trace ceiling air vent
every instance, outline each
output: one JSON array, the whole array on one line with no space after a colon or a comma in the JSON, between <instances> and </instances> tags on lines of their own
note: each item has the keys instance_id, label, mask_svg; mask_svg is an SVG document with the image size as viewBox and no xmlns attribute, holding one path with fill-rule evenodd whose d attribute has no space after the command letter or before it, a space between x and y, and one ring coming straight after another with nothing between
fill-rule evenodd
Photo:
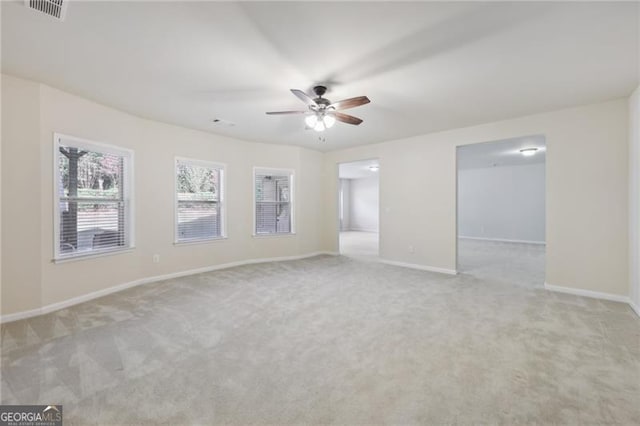
<instances>
[{"instance_id":1,"label":"ceiling air vent","mask_svg":"<svg viewBox=\"0 0 640 426\"><path fill-rule=\"evenodd\" d=\"M69 0L25 0L25 5L29 8L33 9L48 15L60 20L64 20L67 4Z\"/></svg>"},{"instance_id":2,"label":"ceiling air vent","mask_svg":"<svg viewBox=\"0 0 640 426\"><path fill-rule=\"evenodd\" d=\"M211 120L215 125L220 126L227 127L231 127L235 126L235 123L229 121L224 119L219 118L215 118Z\"/></svg>"}]
</instances>

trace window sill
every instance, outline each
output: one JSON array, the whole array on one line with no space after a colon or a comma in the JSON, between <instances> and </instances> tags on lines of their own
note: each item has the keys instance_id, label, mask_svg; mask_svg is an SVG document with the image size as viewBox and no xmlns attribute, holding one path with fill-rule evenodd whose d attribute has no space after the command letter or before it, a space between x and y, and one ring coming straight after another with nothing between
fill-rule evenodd
<instances>
[{"instance_id":1,"label":"window sill","mask_svg":"<svg viewBox=\"0 0 640 426\"><path fill-rule=\"evenodd\" d=\"M83 254L79 254L64 256L52 259L52 263L57 264L72 262L97 258L127 253L134 251L135 246L121 249L108 250L97 252Z\"/></svg>"},{"instance_id":2,"label":"window sill","mask_svg":"<svg viewBox=\"0 0 640 426\"><path fill-rule=\"evenodd\" d=\"M252 237L257 239L275 237L291 237L296 236L296 232L292 232L288 233L281 233L261 234L253 234Z\"/></svg>"},{"instance_id":3,"label":"window sill","mask_svg":"<svg viewBox=\"0 0 640 426\"><path fill-rule=\"evenodd\" d=\"M227 235L222 237L218 237L206 239L191 240L185 241L174 241L174 246L185 246L198 245L212 243L221 242L226 240L228 239Z\"/></svg>"}]
</instances>

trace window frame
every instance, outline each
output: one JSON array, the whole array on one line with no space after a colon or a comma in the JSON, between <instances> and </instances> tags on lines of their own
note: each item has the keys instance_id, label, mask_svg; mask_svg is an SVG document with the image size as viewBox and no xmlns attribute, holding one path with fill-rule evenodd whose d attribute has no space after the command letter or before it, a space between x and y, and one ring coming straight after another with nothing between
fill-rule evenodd
<instances>
[{"instance_id":1,"label":"window frame","mask_svg":"<svg viewBox=\"0 0 640 426\"><path fill-rule=\"evenodd\" d=\"M295 212L296 208L296 199L295 192L296 188L295 183L295 170L286 168L274 168L253 166L253 173L252 186L253 222L252 235L254 238L273 237L282 237L291 236L296 234L296 216ZM289 196L290 232L283 232L257 233L257 210L256 189L256 175L261 173L260 172L272 173L274 175L285 175L289 177Z\"/></svg>"},{"instance_id":2,"label":"window frame","mask_svg":"<svg viewBox=\"0 0 640 426\"><path fill-rule=\"evenodd\" d=\"M135 214L134 191L134 151L129 149L118 146L60 133L54 132L53 137L53 241L53 262L56 263L98 257L126 252L135 248ZM123 157L122 200L125 204L124 214L125 230L124 234L125 244L121 247L110 247L79 252L61 253L60 248L61 213L60 208L61 199L60 192L63 188L60 187L59 163L61 154L60 147L69 145L85 150L120 156Z\"/></svg>"},{"instance_id":3,"label":"window frame","mask_svg":"<svg viewBox=\"0 0 640 426\"><path fill-rule=\"evenodd\" d=\"M223 240L227 239L227 219L226 214L227 210L226 203L226 170L227 166L223 163L205 160L176 156L174 159L174 174L173 178L174 182L174 245L183 245L198 244ZM212 237L200 238L180 239L178 233L178 207L179 203L178 196L178 185L177 181L178 171L178 162L188 163L195 166L211 168L219 170L219 189L220 193L218 198L220 217L220 235Z\"/></svg>"}]
</instances>

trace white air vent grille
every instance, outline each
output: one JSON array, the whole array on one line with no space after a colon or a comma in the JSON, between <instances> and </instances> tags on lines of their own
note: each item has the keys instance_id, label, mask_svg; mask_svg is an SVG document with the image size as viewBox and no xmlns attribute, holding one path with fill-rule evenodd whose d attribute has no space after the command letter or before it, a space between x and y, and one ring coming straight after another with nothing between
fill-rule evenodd
<instances>
[{"instance_id":1,"label":"white air vent grille","mask_svg":"<svg viewBox=\"0 0 640 426\"><path fill-rule=\"evenodd\" d=\"M25 0L25 5L30 8L41 12L51 16L60 20L64 20L68 0Z\"/></svg>"}]
</instances>

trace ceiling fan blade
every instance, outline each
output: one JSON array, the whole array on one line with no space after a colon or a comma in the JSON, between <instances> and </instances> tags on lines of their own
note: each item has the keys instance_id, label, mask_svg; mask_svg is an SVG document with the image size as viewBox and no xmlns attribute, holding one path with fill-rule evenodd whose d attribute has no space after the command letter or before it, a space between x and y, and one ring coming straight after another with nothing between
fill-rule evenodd
<instances>
[{"instance_id":1,"label":"ceiling fan blade","mask_svg":"<svg viewBox=\"0 0 640 426\"><path fill-rule=\"evenodd\" d=\"M356 97L347 99L341 101L335 102L329 106L334 108L337 110L342 110L355 107L367 104L371 101L365 96Z\"/></svg>"},{"instance_id":2,"label":"ceiling fan blade","mask_svg":"<svg viewBox=\"0 0 640 426\"><path fill-rule=\"evenodd\" d=\"M276 115L295 114L305 114L309 112L310 111L276 111L274 112L266 112L266 114L271 115Z\"/></svg>"},{"instance_id":3,"label":"ceiling fan blade","mask_svg":"<svg viewBox=\"0 0 640 426\"><path fill-rule=\"evenodd\" d=\"M336 119L337 120L348 124L357 125L362 124L363 120L354 116L349 115L338 112L335 112L331 114L334 115Z\"/></svg>"},{"instance_id":4,"label":"ceiling fan blade","mask_svg":"<svg viewBox=\"0 0 640 426\"><path fill-rule=\"evenodd\" d=\"M317 108L317 104L312 98L302 91L297 89L291 89L291 92L309 106L316 106Z\"/></svg>"}]
</instances>

